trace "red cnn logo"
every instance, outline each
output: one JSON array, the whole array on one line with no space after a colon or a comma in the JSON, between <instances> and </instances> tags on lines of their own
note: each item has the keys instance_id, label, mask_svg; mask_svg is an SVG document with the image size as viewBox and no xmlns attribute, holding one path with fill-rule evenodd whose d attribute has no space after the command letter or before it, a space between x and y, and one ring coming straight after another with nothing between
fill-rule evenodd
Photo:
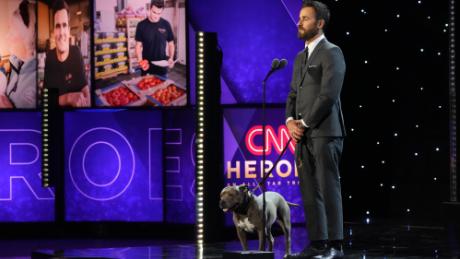
<instances>
[{"instance_id":1,"label":"red cnn logo","mask_svg":"<svg viewBox=\"0 0 460 259\"><path fill-rule=\"evenodd\" d=\"M276 133L272 126L267 125L265 126L266 134L266 144L265 149L266 155L270 155L273 147L277 153L280 155L289 138L288 128L284 125L278 126L278 132ZM258 142L262 144L263 130L262 125L256 125L249 129L247 133L245 138L245 142L246 146L250 153L257 156L261 156L263 152L263 148L262 145L255 145L255 138L259 137L261 141ZM295 143L292 141L289 145L289 149L293 155L295 148Z\"/></svg>"}]
</instances>

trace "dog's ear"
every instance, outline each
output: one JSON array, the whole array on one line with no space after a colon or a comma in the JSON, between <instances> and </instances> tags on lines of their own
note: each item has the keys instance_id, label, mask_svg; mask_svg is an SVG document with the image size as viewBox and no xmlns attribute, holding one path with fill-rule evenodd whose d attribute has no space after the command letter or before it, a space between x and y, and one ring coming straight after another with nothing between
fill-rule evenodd
<instances>
[{"instance_id":1,"label":"dog's ear","mask_svg":"<svg viewBox=\"0 0 460 259\"><path fill-rule=\"evenodd\" d=\"M240 192L248 193L247 192L249 191L249 187L246 185L240 185L238 188Z\"/></svg>"}]
</instances>

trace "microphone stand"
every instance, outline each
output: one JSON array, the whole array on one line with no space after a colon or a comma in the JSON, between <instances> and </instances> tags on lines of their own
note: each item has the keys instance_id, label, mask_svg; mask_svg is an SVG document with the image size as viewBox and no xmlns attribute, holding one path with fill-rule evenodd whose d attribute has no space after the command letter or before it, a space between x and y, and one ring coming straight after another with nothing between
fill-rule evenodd
<instances>
[{"instance_id":1,"label":"microphone stand","mask_svg":"<svg viewBox=\"0 0 460 259\"><path fill-rule=\"evenodd\" d=\"M278 69L279 65L279 59L273 59L272 66L270 70L267 74L262 83L263 87L262 114L262 121L263 139L262 148L263 146L262 155L262 166L263 174L265 177L266 154L266 123L265 119L266 101L266 83L270 76ZM266 198L265 193L266 189L265 186L265 182L263 182L261 188L262 188L263 210L262 209L263 215L263 235L262 240L263 250L265 250L267 238L266 227Z\"/></svg>"}]
</instances>

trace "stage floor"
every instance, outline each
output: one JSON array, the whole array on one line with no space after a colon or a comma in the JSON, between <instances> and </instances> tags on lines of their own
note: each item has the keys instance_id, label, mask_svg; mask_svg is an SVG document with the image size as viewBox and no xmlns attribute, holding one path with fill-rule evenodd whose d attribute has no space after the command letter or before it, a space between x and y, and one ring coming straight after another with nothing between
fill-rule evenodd
<instances>
[{"instance_id":1,"label":"stage floor","mask_svg":"<svg viewBox=\"0 0 460 259\"><path fill-rule=\"evenodd\" d=\"M237 240L221 243L209 244L204 247L203 254L199 256L195 243L188 241L158 240L68 240L7 240L0 241L0 258L14 258L18 259L27 258L83 258L87 257L131 259L164 258L221 258L224 251L236 251L242 248ZM405 226L390 227L384 226L347 224L345 228L346 232L346 243L345 248L346 258L460 258L460 253L458 237L439 227L427 227ZM301 226L293 228L293 251L300 251L308 241L308 237ZM275 240L275 258L282 258L284 251L284 239L283 235L276 235ZM55 254L55 257L31 257L33 250L37 254ZM249 240L250 249L257 249L257 240Z\"/></svg>"}]
</instances>

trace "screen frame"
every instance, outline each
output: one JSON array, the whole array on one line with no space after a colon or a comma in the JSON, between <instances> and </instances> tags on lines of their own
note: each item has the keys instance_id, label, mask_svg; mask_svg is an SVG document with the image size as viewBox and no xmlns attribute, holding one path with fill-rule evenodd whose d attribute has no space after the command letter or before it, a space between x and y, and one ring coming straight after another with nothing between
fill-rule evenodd
<instances>
[{"instance_id":1,"label":"screen frame","mask_svg":"<svg viewBox=\"0 0 460 259\"><path fill-rule=\"evenodd\" d=\"M152 110L163 109L167 110L193 106L190 99L191 86L190 75L190 68L191 64L190 60L189 37L189 9L189 0L185 0L185 35L186 69L186 83L185 87L186 93L186 104L179 106L160 106L156 107L152 106L96 106L96 98L95 91L94 87L96 83L95 74L96 76L96 69L94 55L95 40L94 19L96 14L95 3L97 1L104 1L102 0L90 0L90 11L91 15L90 20L91 26L90 30L91 34L90 40L91 56L91 84L92 88L90 89L91 95L91 107L83 107L79 108L71 107L60 107L65 111L69 111L81 109L113 109L117 110L121 109L134 110ZM176 48L177 50L177 43Z\"/></svg>"}]
</instances>

